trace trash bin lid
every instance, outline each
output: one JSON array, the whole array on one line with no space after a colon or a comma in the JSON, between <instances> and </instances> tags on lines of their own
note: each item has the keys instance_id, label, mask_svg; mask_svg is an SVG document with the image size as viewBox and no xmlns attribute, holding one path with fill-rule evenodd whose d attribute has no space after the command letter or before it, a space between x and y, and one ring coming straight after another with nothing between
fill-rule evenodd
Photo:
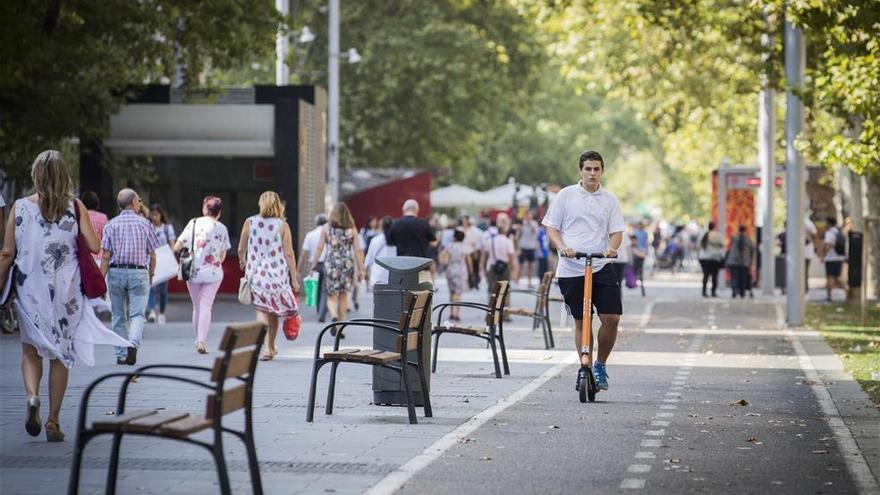
<instances>
[{"instance_id":1,"label":"trash bin lid","mask_svg":"<svg viewBox=\"0 0 880 495\"><path fill-rule=\"evenodd\" d=\"M432 261L430 258L426 258L409 256L396 256L394 257L385 257L375 259L378 265L386 269L399 273L410 273L428 269L430 268Z\"/></svg>"}]
</instances>

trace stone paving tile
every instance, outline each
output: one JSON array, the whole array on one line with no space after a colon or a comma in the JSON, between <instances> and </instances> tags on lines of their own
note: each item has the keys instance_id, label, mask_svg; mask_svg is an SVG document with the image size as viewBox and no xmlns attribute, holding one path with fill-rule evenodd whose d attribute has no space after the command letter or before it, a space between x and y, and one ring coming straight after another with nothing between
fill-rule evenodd
<instances>
[{"instance_id":1,"label":"stone paving tile","mask_svg":"<svg viewBox=\"0 0 880 495\"><path fill-rule=\"evenodd\" d=\"M420 425L409 425L405 408L372 406L371 370L364 366L342 366L338 375L334 415L326 416L323 410L329 372L323 369L319 380L314 424L305 423L306 403L315 337L320 328L310 308L306 308L303 335L295 342L279 341L281 355L273 362L261 362L257 371L254 400L254 425L265 493L359 493L478 412L525 385L555 363L550 361L511 362L511 376L495 380L488 350L483 361L455 361L455 351L446 354L431 381L433 418L424 418L422 408L416 408ZM42 437L30 438L23 430L25 398L19 370L20 344L17 335L0 337L0 493L42 494L65 491L79 402L86 385L102 374L130 369L115 366L110 348L98 348L96 367L77 366L72 372L60 422L69 438L64 444L47 444ZM217 493L217 479L210 455L204 449L169 440L129 437L123 440L118 493ZM179 363L210 365L217 355L198 356L192 349L187 300L172 298L168 326L148 325L138 364ZM206 393L180 384L143 379L131 387L127 408L156 407L201 413ZM110 437L98 438L88 445L80 493L103 493ZM243 447L235 437L225 436L224 445L234 493L251 491ZM225 321L252 320L253 312L225 297L218 301L208 347L216 349ZM90 418L101 418L116 408L117 385L97 388L88 410ZM540 333L524 329L509 332L508 348L543 349ZM483 340L451 335L441 340L441 349L484 349ZM351 333L343 342L344 347L370 346L370 332ZM240 425L243 415L235 412L223 420L233 427ZM369 316L370 296L362 296L360 316ZM49 406L43 377L43 415ZM470 293L470 299L483 298L483 293ZM202 433L197 438L210 439L210 434Z\"/></svg>"}]
</instances>

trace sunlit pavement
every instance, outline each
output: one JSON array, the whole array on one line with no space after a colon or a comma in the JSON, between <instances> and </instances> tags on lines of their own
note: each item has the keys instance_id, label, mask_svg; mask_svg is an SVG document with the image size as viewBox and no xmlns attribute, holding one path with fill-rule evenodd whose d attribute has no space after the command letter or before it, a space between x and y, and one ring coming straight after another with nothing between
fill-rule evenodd
<instances>
[{"instance_id":1,"label":"sunlit pavement","mask_svg":"<svg viewBox=\"0 0 880 495\"><path fill-rule=\"evenodd\" d=\"M854 493L875 490L880 455L876 428L880 416L816 334L802 330L788 333L780 324L782 296L739 300L701 298L694 274L660 274L647 281L647 298L626 290L623 329L609 364L611 390L600 393L596 403L580 404L573 386L572 333L560 321L558 304L552 308L557 348L544 351L542 337L521 317L506 326L512 374L495 380L488 351L479 339L445 336L431 384L434 417L409 426L404 409L371 405L370 370L362 366L341 367L334 416L323 415L326 374L320 379L315 423L305 423L305 404L315 336L319 328L313 308L306 308L304 332L296 342L280 342L280 357L258 366L254 409L258 451L265 493L361 493L372 487L378 493L492 493L598 493L641 490L656 493L709 492ZM119 370L110 349L100 349L98 366L74 368L61 420L69 440L61 445L28 436L23 428L25 399L19 371L20 346L17 335L0 337L2 413L0 417L0 493L51 493L66 490L78 402L84 387L98 375ZM217 493L218 487L213 463L205 451L172 440L124 439L118 493ZM217 353L201 356L194 352L187 299L173 298L167 326L149 325L139 363L211 363ZM143 379L133 389L130 407L159 407L202 413L203 392ZM87 447L82 493L103 492L110 442L98 439ZM228 298L218 301L208 348L216 348L225 323L253 319L249 309ZM235 493L249 493L250 485L242 446L231 436L225 443ZM98 418L114 409L116 389L108 387L96 392L90 414ZM344 346L368 346L372 341L369 332L350 332ZM372 299L365 293L357 316L371 315ZM529 298L517 294L512 305L527 307ZM439 283L438 302L447 300L445 284ZM465 297L482 301L484 293L473 291Z\"/></svg>"}]
</instances>

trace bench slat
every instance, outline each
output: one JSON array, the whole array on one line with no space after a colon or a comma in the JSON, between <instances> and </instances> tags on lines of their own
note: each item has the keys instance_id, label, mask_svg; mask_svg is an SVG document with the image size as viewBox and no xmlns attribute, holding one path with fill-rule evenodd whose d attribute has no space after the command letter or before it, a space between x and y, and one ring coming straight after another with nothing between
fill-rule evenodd
<instances>
[{"instance_id":1,"label":"bench slat","mask_svg":"<svg viewBox=\"0 0 880 495\"><path fill-rule=\"evenodd\" d=\"M412 331L408 333L407 340L407 351L417 350L418 346L418 331ZM399 334L396 338L395 350L397 348L398 352L402 352L402 346L403 336Z\"/></svg>"},{"instance_id":2,"label":"bench slat","mask_svg":"<svg viewBox=\"0 0 880 495\"><path fill-rule=\"evenodd\" d=\"M227 327L220 345L220 350L235 349L255 345L260 338L262 329L264 328L264 323L252 322L250 323L232 325ZM230 348L229 344L233 336L236 337L234 345Z\"/></svg>"},{"instance_id":3,"label":"bench slat","mask_svg":"<svg viewBox=\"0 0 880 495\"><path fill-rule=\"evenodd\" d=\"M246 398L247 384L242 384L232 388L224 390L223 394L222 409L219 413L221 416L235 411L244 407ZM206 418L211 419L215 417L214 404L214 394L208 396L207 403L207 411Z\"/></svg>"},{"instance_id":4,"label":"bench slat","mask_svg":"<svg viewBox=\"0 0 880 495\"><path fill-rule=\"evenodd\" d=\"M448 327L444 326L438 326L434 327L434 331L440 331L446 333L454 333L470 335L481 335L489 333L485 328L480 327L466 326L452 326Z\"/></svg>"},{"instance_id":5,"label":"bench slat","mask_svg":"<svg viewBox=\"0 0 880 495\"><path fill-rule=\"evenodd\" d=\"M165 423L156 430L160 434L178 438L183 438L197 432L208 428L212 425L212 421L202 416L191 415L173 422Z\"/></svg>"},{"instance_id":6,"label":"bench slat","mask_svg":"<svg viewBox=\"0 0 880 495\"><path fill-rule=\"evenodd\" d=\"M109 431L116 430L119 426L136 419L156 414L158 411L154 409L152 410L139 410L127 412L121 415L109 417L92 423L92 430Z\"/></svg>"},{"instance_id":7,"label":"bench slat","mask_svg":"<svg viewBox=\"0 0 880 495\"><path fill-rule=\"evenodd\" d=\"M255 350L247 350L234 353L231 358L227 369L225 378L241 376L249 372L255 355ZM215 359L214 366L212 371L211 380L215 382L221 380L220 372L223 360L222 356Z\"/></svg>"},{"instance_id":8,"label":"bench slat","mask_svg":"<svg viewBox=\"0 0 880 495\"><path fill-rule=\"evenodd\" d=\"M188 417L189 413L159 411L155 414L144 416L130 421L122 425L123 430L133 432L151 432L163 424L172 422Z\"/></svg>"},{"instance_id":9,"label":"bench slat","mask_svg":"<svg viewBox=\"0 0 880 495\"><path fill-rule=\"evenodd\" d=\"M324 354L323 358L329 360L351 362L357 362L369 364L385 364L389 362L400 360L400 353L378 350L368 349L366 350L354 350L357 352L328 352Z\"/></svg>"}]
</instances>

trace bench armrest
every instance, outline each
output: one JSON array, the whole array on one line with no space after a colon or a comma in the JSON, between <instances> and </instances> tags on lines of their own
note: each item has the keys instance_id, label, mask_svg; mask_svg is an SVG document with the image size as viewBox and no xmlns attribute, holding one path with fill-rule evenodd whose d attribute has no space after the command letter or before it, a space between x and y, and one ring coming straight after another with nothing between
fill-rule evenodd
<instances>
[{"instance_id":1,"label":"bench armrest","mask_svg":"<svg viewBox=\"0 0 880 495\"><path fill-rule=\"evenodd\" d=\"M380 328L398 333L402 333L398 327L393 326L382 323L378 323L370 321L361 321L369 319L358 319L356 320L350 320L338 321L325 326L319 333L316 339L314 359L318 359L320 355L320 346L325 333L333 328L338 327L337 333L334 339L334 351L338 350L341 337L341 331L350 326L357 327Z\"/></svg>"},{"instance_id":2,"label":"bench armrest","mask_svg":"<svg viewBox=\"0 0 880 495\"><path fill-rule=\"evenodd\" d=\"M487 305L479 303L465 302L449 302L434 306L432 310L433 311L441 310L437 314L437 324L439 327L443 313L447 307L458 307L476 309L489 313L494 310Z\"/></svg>"}]
</instances>

